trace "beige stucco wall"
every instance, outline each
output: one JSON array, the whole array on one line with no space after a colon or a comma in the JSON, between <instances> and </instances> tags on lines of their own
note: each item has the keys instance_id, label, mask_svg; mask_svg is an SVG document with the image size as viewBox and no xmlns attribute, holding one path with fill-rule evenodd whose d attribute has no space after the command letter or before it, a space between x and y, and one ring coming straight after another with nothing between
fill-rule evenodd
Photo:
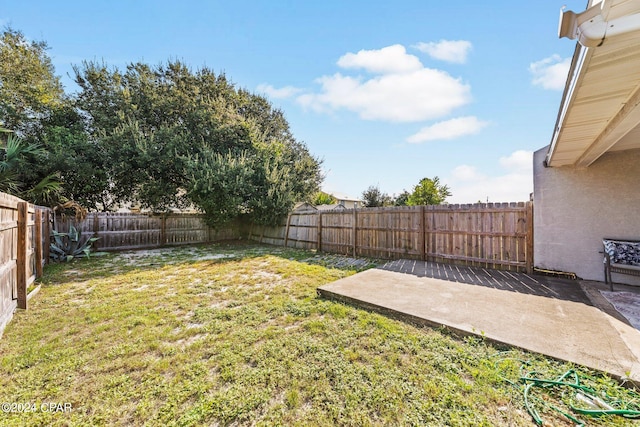
<instances>
[{"instance_id":1,"label":"beige stucco wall","mask_svg":"<svg viewBox=\"0 0 640 427\"><path fill-rule=\"evenodd\" d=\"M640 150L607 153L587 168L562 167L558 168L547 168L542 164L549 147L534 152L534 265L540 268L571 272L584 279L603 281L602 241L604 237L640 240ZM613 282L640 284L640 278L632 276L613 274Z\"/></svg>"}]
</instances>

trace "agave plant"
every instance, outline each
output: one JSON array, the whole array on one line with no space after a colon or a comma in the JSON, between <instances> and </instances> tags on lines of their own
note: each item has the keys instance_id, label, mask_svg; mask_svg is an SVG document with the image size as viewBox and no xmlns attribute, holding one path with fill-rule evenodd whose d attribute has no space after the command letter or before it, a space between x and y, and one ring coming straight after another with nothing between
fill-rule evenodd
<instances>
[{"instance_id":1,"label":"agave plant","mask_svg":"<svg viewBox=\"0 0 640 427\"><path fill-rule=\"evenodd\" d=\"M50 245L50 257L55 261L69 261L75 258L84 257L84 256L89 257L91 246L99 237L92 237L83 241L81 232L71 225L68 233L62 233L52 230L52 236L54 240Z\"/></svg>"}]
</instances>

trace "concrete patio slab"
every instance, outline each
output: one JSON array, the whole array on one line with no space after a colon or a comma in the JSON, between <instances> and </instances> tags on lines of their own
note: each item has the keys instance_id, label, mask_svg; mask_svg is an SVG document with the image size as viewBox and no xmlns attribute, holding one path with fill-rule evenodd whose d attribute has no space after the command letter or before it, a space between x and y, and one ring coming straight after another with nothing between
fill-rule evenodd
<instances>
[{"instance_id":1,"label":"concrete patio slab","mask_svg":"<svg viewBox=\"0 0 640 427\"><path fill-rule=\"evenodd\" d=\"M397 260L320 287L318 291L322 296L339 300L423 325L444 326L460 333L480 335L491 340L582 365L640 384L640 332L624 321L624 317L612 315L610 307L602 307L594 304L578 281L491 270L475 267L462 267L419 261Z\"/></svg>"}]
</instances>

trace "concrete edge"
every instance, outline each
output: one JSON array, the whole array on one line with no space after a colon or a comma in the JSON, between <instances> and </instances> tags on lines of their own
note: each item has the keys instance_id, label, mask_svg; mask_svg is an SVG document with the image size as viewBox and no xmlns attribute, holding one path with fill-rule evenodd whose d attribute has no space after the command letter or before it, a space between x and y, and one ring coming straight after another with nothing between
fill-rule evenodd
<instances>
[{"instance_id":1,"label":"concrete edge","mask_svg":"<svg viewBox=\"0 0 640 427\"><path fill-rule=\"evenodd\" d=\"M477 333L439 322L432 321L424 318L405 313L376 304L371 303L347 296L343 295L318 287L317 290L318 295L323 298L340 302L365 310L378 313L407 323L419 326L435 328L444 328L455 336L460 337L476 336L494 345L517 349L542 356L559 362L572 363L579 366L584 366L589 369L607 376L617 381L623 386L640 390L640 380L623 376L612 372L605 371L596 367L581 365L572 361L545 354L523 347L501 341L495 338L489 337L481 333Z\"/></svg>"},{"instance_id":2,"label":"concrete edge","mask_svg":"<svg viewBox=\"0 0 640 427\"><path fill-rule=\"evenodd\" d=\"M374 312L418 326L425 326L435 328L446 328L456 335L463 336L482 336L466 330L450 326L442 323L405 313L376 304L371 303L320 288L316 288L318 293L323 298L348 304L365 310Z\"/></svg>"}]
</instances>

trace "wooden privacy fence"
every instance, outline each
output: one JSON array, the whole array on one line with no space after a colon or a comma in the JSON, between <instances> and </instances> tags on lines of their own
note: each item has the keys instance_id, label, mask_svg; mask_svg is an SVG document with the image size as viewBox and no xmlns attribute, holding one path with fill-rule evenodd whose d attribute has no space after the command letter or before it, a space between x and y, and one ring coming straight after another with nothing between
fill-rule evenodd
<instances>
[{"instance_id":1,"label":"wooden privacy fence","mask_svg":"<svg viewBox=\"0 0 640 427\"><path fill-rule=\"evenodd\" d=\"M16 308L27 309L29 300L39 291L40 287L34 285L35 280L43 274L43 265L49 261L49 242L51 210L48 208L36 206L16 197L0 192L0 337L6 325L11 319Z\"/></svg>"},{"instance_id":2,"label":"wooden privacy fence","mask_svg":"<svg viewBox=\"0 0 640 427\"><path fill-rule=\"evenodd\" d=\"M231 223L220 229L215 229L206 225L201 214L189 213L158 215L132 213L90 212L83 221L79 222L69 219L56 218L56 229L60 232L67 232L71 224L81 231L84 238L99 237L97 241L93 243L92 248L103 251L140 249L174 245L196 244L228 239L236 239L242 236L242 228L240 223Z\"/></svg>"},{"instance_id":3,"label":"wooden privacy fence","mask_svg":"<svg viewBox=\"0 0 640 427\"><path fill-rule=\"evenodd\" d=\"M375 258L400 258L419 259L440 262L450 262L504 269L531 272L533 268L533 202L421 206L405 207L373 208L290 214L285 224L277 227L252 226L248 237L265 243Z\"/></svg>"}]
</instances>

